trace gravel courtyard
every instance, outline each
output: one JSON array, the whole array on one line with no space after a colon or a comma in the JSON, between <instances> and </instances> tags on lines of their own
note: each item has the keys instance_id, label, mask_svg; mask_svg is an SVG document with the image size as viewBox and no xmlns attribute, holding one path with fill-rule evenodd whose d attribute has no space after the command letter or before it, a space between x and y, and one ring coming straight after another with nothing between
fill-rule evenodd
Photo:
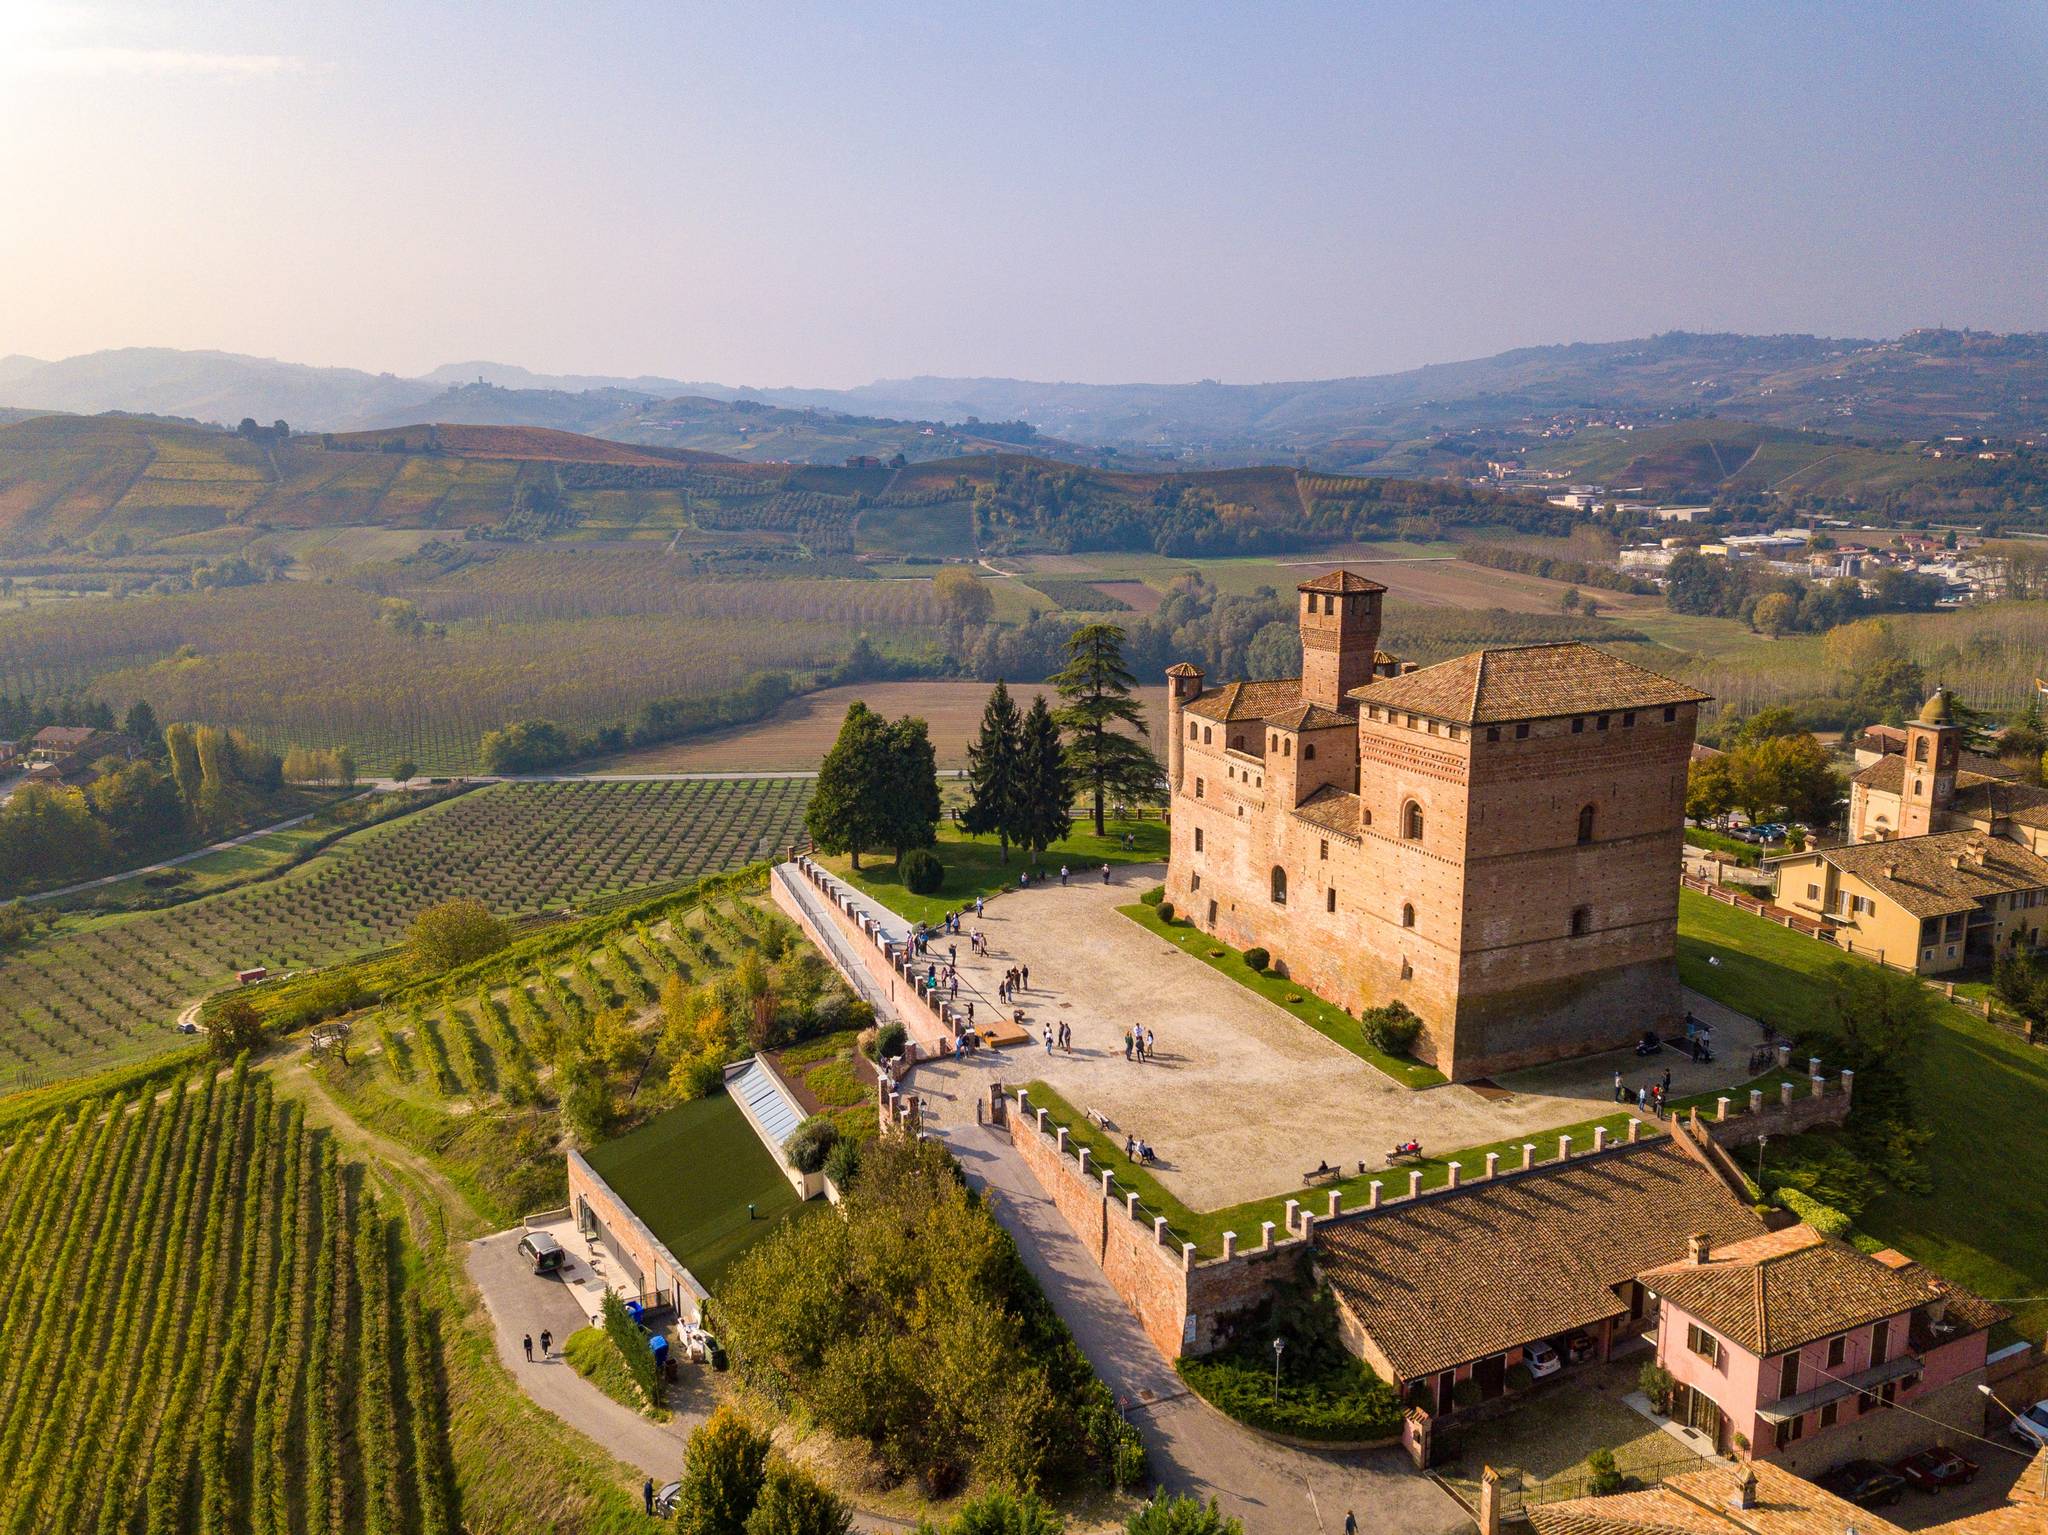
<instances>
[{"instance_id":1,"label":"gravel courtyard","mask_svg":"<svg viewBox=\"0 0 2048 1535\"><path fill-rule=\"evenodd\" d=\"M1378 1167L1397 1140L1416 1137L1432 1153L1576 1123L1615 1107L1579 1096L1520 1093L1498 1102L1457 1084L1412 1092L1247 989L1180 951L1114 910L1161 881L1162 865L1115 867L1107 887L1098 870L995 899L978 922L992 953L974 958L965 934L958 939L963 1001L974 1000L978 1018L1003 1011L995 996L1000 976L1013 965L1029 965L1032 988L1019 998L1035 1042L962 1062L966 1069L1010 1083L1043 1078L1080 1111L1097 1110L1156 1148L1161 1181L1193 1209L1212 1209L1293 1190L1319 1161ZM1124 1059L1122 1033L1135 1023L1157 1032L1158 1057L1142 1064ZM1037 1035L1063 1021L1072 1027L1073 1049L1048 1056Z\"/></svg>"}]
</instances>

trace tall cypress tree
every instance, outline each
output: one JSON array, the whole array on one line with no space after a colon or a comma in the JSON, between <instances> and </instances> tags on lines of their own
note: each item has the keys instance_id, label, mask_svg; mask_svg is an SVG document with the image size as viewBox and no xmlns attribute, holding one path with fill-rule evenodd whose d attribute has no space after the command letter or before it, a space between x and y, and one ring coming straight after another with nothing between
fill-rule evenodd
<instances>
[{"instance_id":1,"label":"tall cypress tree","mask_svg":"<svg viewBox=\"0 0 2048 1535\"><path fill-rule=\"evenodd\" d=\"M1019 844L1030 852L1034 861L1045 848L1069 833L1071 786L1058 726L1042 695L1035 699L1023 722L1019 751L1016 817L1012 830Z\"/></svg>"},{"instance_id":2,"label":"tall cypress tree","mask_svg":"<svg viewBox=\"0 0 2048 1535\"><path fill-rule=\"evenodd\" d=\"M930 740L927 720L906 715L889 724L884 734L883 795L880 808L886 828L885 839L900 862L907 850L933 846L941 811L934 749Z\"/></svg>"},{"instance_id":3,"label":"tall cypress tree","mask_svg":"<svg viewBox=\"0 0 2048 1535\"><path fill-rule=\"evenodd\" d=\"M1114 623L1098 622L1081 625L1066 641L1068 664L1051 679L1064 701L1055 719L1068 736L1067 766L1074 783L1088 785L1092 793L1094 826L1098 837L1105 833L1105 796L1112 790L1136 795L1150 793L1164 776L1158 761L1140 738L1149 732L1140 706L1131 695L1136 679L1123 663L1122 647L1126 632ZM1118 722L1134 728L1136 738L1113 729Z\"/></svg>"},{"instance_id":4,"label":"tall cypress tree","mask_svg":"<svg viewBox=\"0 0 2048 1535\"><path fill-rule=\"evenodd\" d=\"M961 823L971 835L997 834L1003 863L1007 863L1007 852L1020 818L1021 718L1004 682L998 681L988 698L981 721L978 740L969 748L971 799Z\"/></svg>"},{"instance_id":5,"label":"tall cypress tree","mask_svg":"<svg viewBox=\"0 0 2048 1535\"><path fill-rule=\"evenodd\" d=\"M824 758L806 817L806 827L819 848L828 852L851 852L853 869L858 870L862 848L887 845L889 825L885 817L887 756L887 727L882 717L857 700L849 707L837 739Z\"/></svg>"}]
</instances>

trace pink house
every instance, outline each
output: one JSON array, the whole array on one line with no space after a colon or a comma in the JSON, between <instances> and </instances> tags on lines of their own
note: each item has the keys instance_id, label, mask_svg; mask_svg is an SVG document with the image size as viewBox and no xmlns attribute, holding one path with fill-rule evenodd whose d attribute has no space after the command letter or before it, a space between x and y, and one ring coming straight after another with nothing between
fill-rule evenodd
<instances>
[{"instance_id":1,"label":"pink house","mask_svg":"<svg viewBox=\"0 0 2048 1535\"><path fill-rule=\"evenodd\" d=\"M2010 1314L1891 1250L1869 1255L1802 1224L1715 1248L1705 1236L1692 1238L1687 1259L1645 1271L1638 1280L1660 1299L1656 1358L1679 1383L1673 1416L1711 1436L1720 1450L1779 1460L1800 1471L1818 1470L1859 1455L1887 1461L1941 1436L1929 1416L1971 1433L1981 1430L1984 1406L1975 1385L1983 1379L1989 1327ZM1893 1413L1893 1403L1912 1403L1914 1414Z\"/></svg>"}]
</instances>

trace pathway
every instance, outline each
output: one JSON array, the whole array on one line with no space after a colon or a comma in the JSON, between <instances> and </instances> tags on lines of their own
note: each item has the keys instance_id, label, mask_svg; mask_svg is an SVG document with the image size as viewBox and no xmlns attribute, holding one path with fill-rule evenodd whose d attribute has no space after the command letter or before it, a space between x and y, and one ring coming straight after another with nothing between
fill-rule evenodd
<instances>
[{"instance_id":1,"label":"pathway","mask_svg":"<svg viewBox=\"0 0 2048 1535\"><path fill-rule=\"evenodd\" d=\"M1008 1140L974 1121L973 1097L985 1088L987 1073L973 1064L947 1060L918 1066L915 1086L933 1104L926 1126L947 1144L972 1186L985 1192L993 1213L1018 1242L1021 1256L1110 1390L1136 1404L1131 1414L1146 1443L1154 1474L1169 1490L1215 1498L1254 1535L1341 1530L1346 1509L1357 1512L1362 1528L1411 1535L1441 1535L1470 1528L1464 1510L1431 1480L1413 1471L1400 1451L1314 1452L1280 1444L1233 1422L1188 1392L1052 1206ZM791 870L789 880L822 929L831 921L815 891ZM870 1001L878 1001L863 970L847 969L849 982Z\"/></svg>"},{"instance_id":2,"label":"pathway","mask_svg":"<svg viewBox=\"0 0 2048 1535\"><path fill-rule=\"evenodd\" d=\"M80 893L171 868L220 852L241 846L273 833L293 828L312 818L318 811L312 811L157 862L27 896L26 901L39 902Z\"/></svg>"}]
</instances>

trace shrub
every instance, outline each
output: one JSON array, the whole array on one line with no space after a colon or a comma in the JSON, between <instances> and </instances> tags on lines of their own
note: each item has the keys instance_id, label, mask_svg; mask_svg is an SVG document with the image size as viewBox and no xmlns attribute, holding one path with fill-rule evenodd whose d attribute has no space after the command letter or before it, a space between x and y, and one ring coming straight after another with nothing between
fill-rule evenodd
<instances>
[{"instance_id":1,"label":"shrub","mask_svg":"<svg viewBox=\"0 0 2048 1535\"><path fill-rule=\"evenodd\" d=\"M837 1124L827 1115L814 1115L802 1122L784 1143L785 1153L799 1172L810 1174L822 1171L828 1156L840 1138Z\"/></svg>"},{"instance_id":2,"label":"shrub","mask_svg":"<svg viewBox=\"0 0 2048 1535\"><path fill-rule=\"evenodd\" d=\"M1223 1515L1213 1498L1207 1505L1194 1496L1170 1497L1154 1499L1132 1515L1125 1527L1126 1535L1243 1535L1243 1524L1236 1518Z\"/></svg>"},{"instance_id":3,"label":"shrub","mask_svg":"<svg viewBox=\"0 0 2048 1535\"><path fill-rule=\"evenodd\" d=\"M880 1026L875 1035L870 1052L872 1058L880 1063L902 1053L907 1039L907 1031L902 1023L893 1021Z\"/></svg>"},{"instance_id":4,"label":"shrub","mask_svg":"<svg viewBox=\"0 0 2048 1535\"><path fill-rule=\"evenodd\" d=\"M1638 1377L1638 1387L1661 1412L1667 1412L1677 1389L1677 1381L1671 1373L1654 1360L1643 1365Z\"/></svg>"},{"instance_id":5,"label":"shrub","mask_svg":"<svg viewBox=\"0 0 2048 1535\"><path fill-rule=\"evenodd\" d=\"M1376 1049L1390 1055L1406 1055L1411 1052L1422 1030L1422 1020L1402 1002L1397 1001L1367 1011L1361 1017L1361 1024L1366 1040Z\"/></svg>"},{"instance_id":6,"label":"shrub","mask_svg":"<svg viewBox=\"0 0 2048 1535\"><path fill-rule=\"evenodd\" d=\"M744 1524L746 1535L845 1535L851 1526L851 1512L846 1504L802 1469L778 1457L769 1463L759 1496Z\"/></svg>"},{"instance_id":7,"label":"shrub","mask_svg":"<svg viewBox=\"0 0 2048 1535\"><path fill-rule=\"evenodd\" d=\"M760 1500L765 1481L769 1440L729 1405L722 1405L690 1435L677 1507L678 1527L688 1535L745 1535L748 1519Z\"/></svg>"},{"instance_id":8,"label":"shrub","mask_svg":"<svg viewBox=\"0 0 2048 1535\"><path fill-rule=\"evenodd\" d=\"M1162 899L1158 904L1157 909L1159 918L1162 923L1171 923L1175 917L1175 908L1171 902Z\"/></svg>"},{"instance_id":9,"label":"shrub","mask_svg":"<svg viewBox=\"0 0 2048 1535\"><path fill-rule=\"evenodd\" d=\"M1606 1496L1621 1491L1624 1482L1611 1449L1603 1447L1594 1450L1586 1459L1590 1477L1587 1491L1590 1496Z\"/></svg>"},{"instance_id":10,"label":"shrub","mask_svg":"<svg viewBox=\"0 0 2048 1535\"><path fill-rule=\"evenodd\" d=\"M208 1019L211 1046L215 1056L231 1060L244 1052L260 1049L263 1041L263 1023L261 1015L247 998L231 997L212 1012Z\"/></svg>"},{"instance_id":11,"label":"shrub","mask_svg":"<svg viewBox=\"0 0 2048 1535\"><path fill-rule=\"evenodd\" d=\"M1110 1479L1117 1490L1125 1490L1137 1485L1144 1480L1149 1470L1148 1459L1142 1440L1135 1430L1125 1424L1125 1435L1118 1440L1110 1458Z\"/></svg>"},{"instance_id":12,"label":"shrub","mask_svg":"<svg viewBox=\"0 0 2048 1535\"><path fill-rule=\"evenodd\" d=\"M823 1165L824 1174L842 1194L850 1188L858 1176L861 1150L859 1143L841 1136L832 1146L826 1156Z\"/></svg>"},{"instance_id":13,"label":"shrub","mask_svg":"<svg viewBox=\"0 0 2048 1535\"><path fill-rule=\"evenodd\" d=\"M1480 1385L1476 1379L1469 1377L1454 1384L1452 1394L1454 1408L1466 1409L1477 1405L1481 1399Z\"/></svg>"},{"instance_id":14,"label":"shrub","mask_svg":"<svg viewBox=\"0 0 2048 1535\"><path fill-rule=\"evenodd\" d=\"M420 974L431 974L467 963L503 948L510 940L509 928L480 900L463 896L427 907L416 916L408 933L407 956L414 969Z\"/></svg>"},{"instance_id":15,"label":"shrub","mask_svg":"<svg viewBox=\"0 0 2048 1535\"><path fill-rule=\"evenodd\" d=\"M927 895L939 891L944 881L944 866L932 851L920 848L907 852L901 861L900 876L905 888L914 894Z\"/></svg>"},{"instance_id":16,"label":"shrub","mask_svg":"<svg viewBox=\"0 0 2048 1535\"><path fill-rule=\"evenodd\" d=\"M660 1388L649 1340L627 1312L623 1301L616 1292L607 1290L603 1304L603 1330L619 1351L646 1405L653 1408L661 1405Z\"/></svg>"},{"instance_id":17,"label":"shrub","mask_svg":"<svg viewBox=\"0 0 2048 1535\"><path fill-rule=\"evenodd\" d=\"M1398 1430L1401 1408L1391 1389L1355 1358L1309 1375L1300 1369L1284 1374L1280 1399L1274 1399L1271 1346L1256 1340L1224 1352L1178 1362L1179 1372L1193 1389L1228 1416L1246 1424L1307 1439L1342 1441L1382 1439Z\"/></svg>"},{"instance_id":18,"label":"shrub","mask_svg":"<svg viewBox=\"0 0 2048 1535\"><path fill-rule=\"evenodd\" d=\"M1027 1492L1020 1496L1001 1489L995 1489L963 1504L948 1527L948 1535L1061 1535L1065 1528L1064 1520L1040 1501L1036 1494Z\"/></svg>"},{"instance_id":19,"label":"shrub","mask_svg":"<svg viewBox=\"0 0 2048 1535\"><path fill-rule=\"evenodd\" d=\"M1267 969L1270 958L1269 951L1262 947L1255 946L1244 951L1244 961L1254 972L1262 972Z\"/></svg>"},{"instance_id":20,"label":"shrub","mask_svg":"<svg viewBox=\"0 0 2048 1535\"><path fill-rule=\"evenodd\" d=\"M1774 1197L1777 1203L1824 1236L1846 1239L1853 1230L1852 1222L1844 1213L1790 1186L1782 1186L1776 1190Z\"/></svg>"},{"instance_id":21,"label":"shrub","mask_svg":"<svg viewBox=\"0 0 2048 1535\"><path fill-rule=\"evenodd\" d=\"M1532 1369L1525 1363L1519 1362L1507 1370L1505 1374L1506 1389L1511 1392L1522 1392L1530 1388L1534 1383L1534 1375Z\"/></svg>"}]
</instances>

